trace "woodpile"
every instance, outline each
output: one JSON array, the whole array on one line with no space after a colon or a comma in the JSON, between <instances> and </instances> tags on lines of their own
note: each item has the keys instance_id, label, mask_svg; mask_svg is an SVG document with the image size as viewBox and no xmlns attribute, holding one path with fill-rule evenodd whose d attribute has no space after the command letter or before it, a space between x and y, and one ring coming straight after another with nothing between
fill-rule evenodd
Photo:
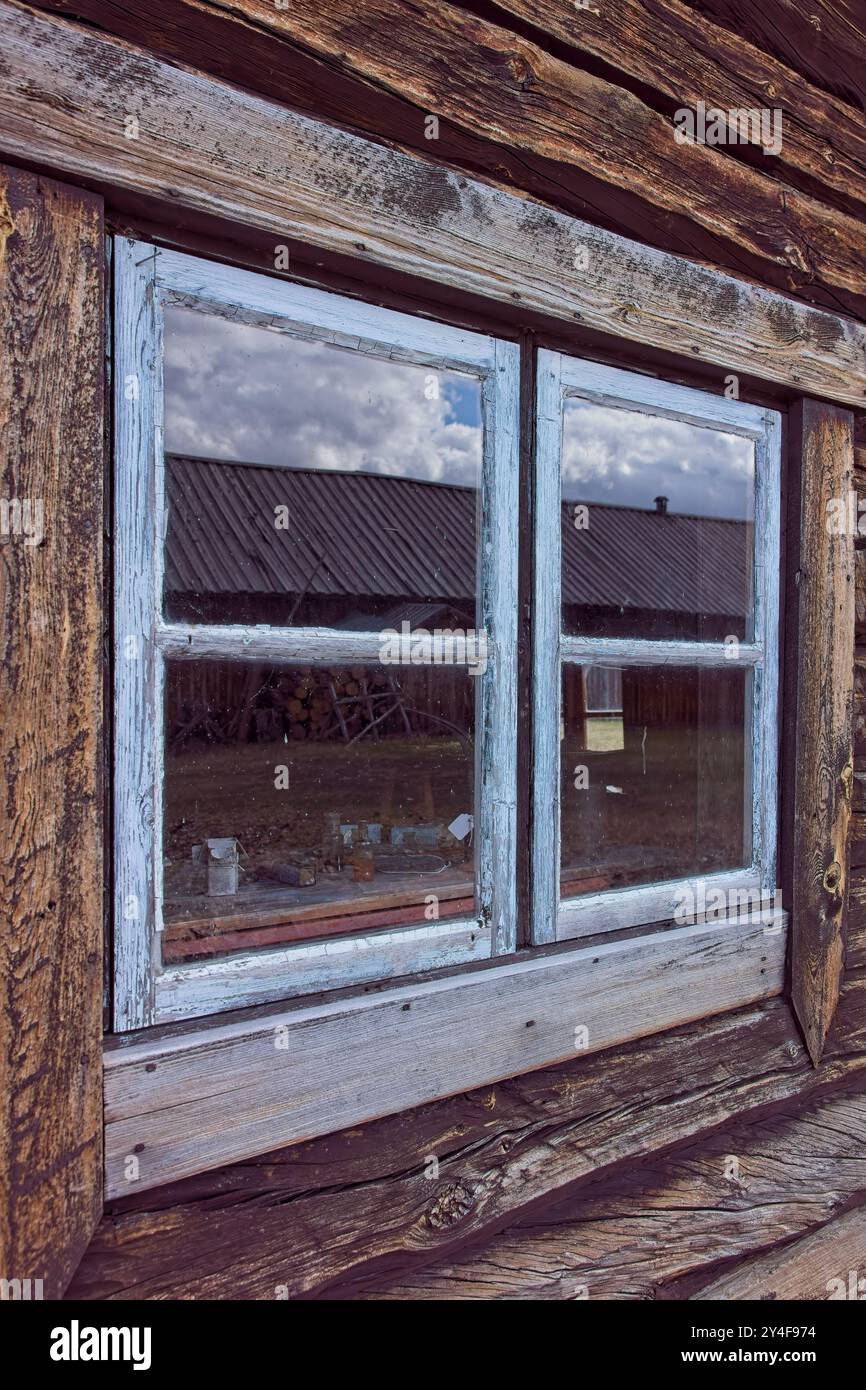
<instances>
[{"instance_id":1,"label":"woodpile","mask_svg":"<svg viewBox=\"0 0 866 1390\"><path fill-rule=\"evenodd\" d=\"M222 691L218 697L206 681L195 694L179 701L169 729L169 747L175 752L194 739L225 744L278 741L283 739L319 741L336 737L349 744L368 731L373 740L385 733L413 734L413 726L399 686L392 675L381 668L297 666L289 670L249 668L242 693L231 696Z\"/></svg>"}]
</instances>

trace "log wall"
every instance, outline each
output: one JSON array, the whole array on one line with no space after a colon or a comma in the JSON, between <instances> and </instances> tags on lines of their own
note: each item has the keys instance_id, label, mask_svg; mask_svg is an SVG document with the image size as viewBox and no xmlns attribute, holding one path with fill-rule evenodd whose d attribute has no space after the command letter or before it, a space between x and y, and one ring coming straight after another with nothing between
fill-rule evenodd
<instances>
[{"instance_id":1,"label":"log wall","mask_svg":"<svg viewBox=\"0 0 866 1390\"><path fill-rule=\"evenodd\" d=\"M421 1297L614 1298L828 1296L827 1283L842 1270L865 1264L862 1147L866 1088L866 550L856 561L854 785L847 957L839 1004L820 1067L814 1068L786 1001L776 1000L272 1154L115 1203L107 1211L69 1292L71 1297L240 1298ZM268 99L531 197L559 211L862 321L866 299L866 145L863 24L853 0L629 0L584 11L565 0L468 0L463 6L440 0L298 1L285 10L258 0L57 0L45 5ZM551 341L720 388L723 369L657 343L638 358L576 323L552 325L545 298L511 313L456 289L422 287L404 255L398 268L374 273L348 247L312 253L292 243L294 271L310 281L510 333L543 329ZM104 186L109 226L272 272L275 233L247 231L212 211L174 209L160 179L148 195ZM672 142L672 114L699 99L724 106L780 107L785 120L783 148L678 146ZM742 359L743 395L785 406L793 393L765 385L757 357L732 344ZM856 484L866 495L866 450L856 458ZM416 199L415 190L396 188L393 199Z\"/></svg>"}]
</instances>

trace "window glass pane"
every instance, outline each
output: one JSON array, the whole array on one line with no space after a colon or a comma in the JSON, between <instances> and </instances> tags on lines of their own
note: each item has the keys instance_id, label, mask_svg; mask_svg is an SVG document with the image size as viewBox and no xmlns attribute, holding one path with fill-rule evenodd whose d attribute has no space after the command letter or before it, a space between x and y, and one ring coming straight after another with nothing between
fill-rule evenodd
<instances>
[{"instance_id":1,"label":"window glass pane","mask_svg":"<svg viewBox=\"0 0 866 1390\"><path fill-rule=\"evenodd\" d=\"M751 695L751 677L744 669L707 669L670 666L608 670L600 681L598 668L568 664L563 666L563 714L561 746L561 891L563 898L630 885L700 875L747 865L751 859L751 810L744 760Z\"/></svg>"},{"instance_id":2,"label":"window glass pane","mask_svg":"<svg viewBox=\"0 0 866 1390\"><path fill-rule=\"evenodd\" d=\"M164 959L169 962L307 939L474 915L473 833L475 680L463 670L429 667L279 667L248 662L169 661L167 670L164 826Z\"/></svg>"},{"instance_id":3,"label":"window glass pane","mask_svg":"<svg viewBox=\"0 0 866 1390\"><path fill-rule=\"evenodd\" d=\"M719 640L751 637L753 594L754 443L744 437L630 409L604 406L576 398L565 399L562 460L562 630L569 635L626 635L648 639Z\"/></svg>"},{"instance_id":4,"label":"window glass pane","mask_svg":"<svg viewBox=\"0 0 866 1390\"><path fill-rule=\"evenodd\" d=\"M414 626L475 627L477 513L482 441L480 382L471 375L392 361L169 305L165 323L165 411L167 528L164 607L168 619L192 622L327 626L359 630Z\"/></svg>"}]
</instances>

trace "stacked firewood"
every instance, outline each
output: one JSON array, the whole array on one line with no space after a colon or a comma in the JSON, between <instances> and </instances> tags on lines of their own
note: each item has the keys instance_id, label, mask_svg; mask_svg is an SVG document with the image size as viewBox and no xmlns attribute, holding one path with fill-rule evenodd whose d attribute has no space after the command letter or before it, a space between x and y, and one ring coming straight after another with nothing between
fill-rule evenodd
<instances>
[{"instance_id":1,"label":"stacked firewood","mask_svg":"<svg viewBox=\"0 0 866 1390\"><path fill-rule=\"evenodd\" d=\"M283 731L293 740L337 738L348 741L370 725L373 737L389 720L380 718L390 710L390 718L400 719L400 697L384 671L362 667L342 668L298 667L279 676L269 691L273 707L281 715Z\"/></svg>"},{"instance_id":2,"label":"stacked firewood","mask_svg":"<svg viewBox=\"0 0 866 1390\"><path fill-rule=\"evenodd\" d=\"M348 743L363 734L376 740L381 734L397 732L411 735L413 726L397 680L383 668L302 666L284 670L251 666L246 673L243 691L229 700L196 696L176 703L169 725L169 747L173 753L197 742L246 745L250 741L261 743L288 739L318 741L332 739Z\"/></svg>"}]
</instances>

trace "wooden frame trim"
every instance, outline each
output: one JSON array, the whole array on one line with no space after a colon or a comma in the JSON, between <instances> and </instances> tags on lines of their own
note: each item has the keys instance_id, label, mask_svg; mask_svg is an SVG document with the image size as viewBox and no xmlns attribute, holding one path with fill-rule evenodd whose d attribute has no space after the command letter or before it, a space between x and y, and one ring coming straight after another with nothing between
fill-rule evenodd
<instances>
[{"instance_id":1,"label":"wooden frame trim","mask_svg":"<svg viewBox=\"0 0 866 1390\"><path fill-rule=\"evenodd\" d=\"M814 1065L820 1061L838 1001L844 964L849 873L849 832L853 778L853 712L855 633L854 533L848 521L854 478L854 416L848 411L807 399L797 402L791 417L791 451L800 472L797 578L791 628L794 639L796 722L793 744L791 1000Z\"/></svg>"},{"instance_id":2,"label":"wooden frame trim","mask_svg":"<svg viewBox=\"0 0 866 1390\"><path fill-rule=\"evenodd\" d=\"M102 1099L104 818L103 653L104 211L101 197L20 169L1 166L0 177L0 465L3 505L0 562L2 625L0 673L0 759L3 771L4 865L0 883L0 1160L0 1299L19 1297L22 1281L35 1298L60 1299L102 1215L103 1129Z\"/></svg>"},{"instance_id":3,"label":"wooden frame trim","mask_svg":"<svg viewBox=\"0 0 866 1390\"><path fill-rule=\"evenodd\" d=\"M199 1014L204 1006L220 1010L471 962L516 950L516 698L519 352L515 344L130 240L115 238L115 603L115 846L115 1027L118 1031ZM164 622L162 572L166 514L164 491L162 343L164 303L177 303L392 360L467 371L480 380L484 419L478 547L478 617L488 643L487 669L476 678L476 917L408 929L372 932L345 950L328 941L245 954L243 959L165 966L162 956L162 712L166 659L352 661L381 658L382 634L322 629ZM431 653L469 670L438 642Z\"/></svg>"},{"instance_id":4,"label":"wooden frame trim","mask_svg":"<svg viewBox=\"0 0 866 1390\"><path fill-rule=\"evenodd\" d=\"M659 252L497 187L296 114L279 105L160 59L123 41L4 0L0 13L6 95L0 115L0 151L76 177L170 201L175 205L274 233L279 242L304 242L632 341L856 406L865 401L866 326L667 253ZM122 130L130 111L142 113L142 139L105 141L97 131Z\"/></svg>"},{"instance_id":5,"label":"wooden frame trim","mask_svg":"<svg viewBox=\"0 0 866 1390\"><path fill-rule=\"evenodd\" d=\"M522 1073L776 995L783 987L786 936L784 915L775 912L765 920L743 919L692 926L589 948L564 950L364 996L270 1012L264 1017L108 1042L105 1054L106 1198L116 1198L316 1135L337 1130Z\"/></svg>"},{"instance_id":6,"label":"wooden frame trim","mask_svg":"<svg viewBox=\"0 0 866 1390\"><path fill-rule=\"evenodd\" d=\"M751 806L752 855L745 867L699 877L706 892L775 894L777 833L781 419L777 412L541 348L538 363L533 592L535 620L533 730L534 765L533 814L534 922L537 942L561 941L671 918L681 891L698 889L698 877L610 890L559 901L561 669L562 662L626 666L673 663L728 669L739 667L749 673L753 710L757 712L746 796ZM571 636L561 633L561 515L560 474L565 400L576 396L606 404L618 404L742 435L755 443L754 594L754 635L732 652L725 643Z\"/></svg>"}]
</instances>

